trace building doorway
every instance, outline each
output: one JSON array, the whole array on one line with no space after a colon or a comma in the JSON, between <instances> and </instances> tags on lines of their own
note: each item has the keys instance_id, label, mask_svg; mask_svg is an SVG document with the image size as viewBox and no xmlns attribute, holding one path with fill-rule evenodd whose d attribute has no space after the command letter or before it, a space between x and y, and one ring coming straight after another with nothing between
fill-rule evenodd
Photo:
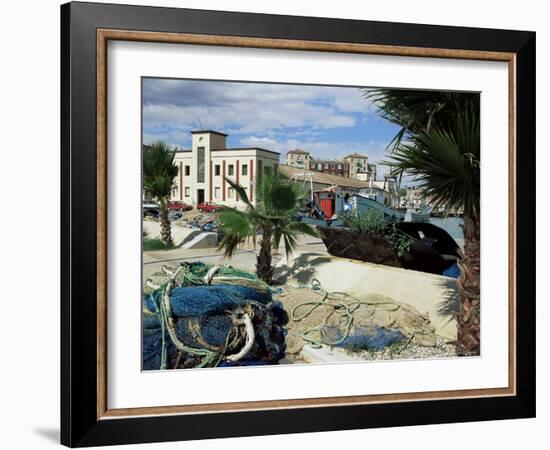
<instances>
[{"instance_id":1,"label":"building doorway","mask_svg":"<svg viewBox=\"0 0 550 450\"><path fill-rule=\"evenodd\" d=\"M205 199L205 193L204 189L198 189L197 192L197 204L201 204L204 203Z\"/></svg>"}]
</instances>

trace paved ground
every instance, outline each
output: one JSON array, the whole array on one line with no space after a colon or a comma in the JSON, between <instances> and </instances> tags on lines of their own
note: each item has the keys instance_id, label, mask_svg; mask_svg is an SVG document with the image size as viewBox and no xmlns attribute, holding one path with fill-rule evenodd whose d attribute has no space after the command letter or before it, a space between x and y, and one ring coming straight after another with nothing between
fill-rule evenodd
<instances>
[{"instance_id":1,"label":"paved ground","mask_svg":"<svg viewBox=\"0 0 550 450\"><path fill-rule=\"evenodd\" d=\"M143 253L143 282L154 273L160 271L163 265L174 265L182 261L192 261L199 260L208 264L229 264L244 270L254 272L256 263L256 254L251 245L246 245L240 250L230 259L225 258L222 252L215 248L205 249L185 249L179 248L171 250L149 251ZM306 237L299 240L300 244L296 250L298 254L306 252L326 253L326 248L320 239ZM274 254L273 259L274 265L285 258L283 246Z\"/></svg>"}]
</instances>

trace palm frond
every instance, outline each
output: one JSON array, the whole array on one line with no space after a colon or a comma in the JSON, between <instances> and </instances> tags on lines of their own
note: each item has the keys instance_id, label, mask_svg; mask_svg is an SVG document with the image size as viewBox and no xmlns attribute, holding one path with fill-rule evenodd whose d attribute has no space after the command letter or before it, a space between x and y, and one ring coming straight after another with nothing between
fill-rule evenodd
<instances>
[{"instance_id":1,"label":"palm frond","mask_svg":"<svg viewBox=\"0 0 550 450\"><path fill-rule=\"evenodd\" d=\"M273 243L272 241L273 248L277 249L280 246L281 238L285 245L285 251L287 258L291 252L293 252L297 244L297 237L302 234L305 234L314 237L319 237L319 233L316 227L304 222L299 222L287 219L286 221L281 221L276 224L273 229Z\"/></svg>"},{"instance_id":2,"label":"palm frond","mask_svg":"<svg viewBox=\"0 0 550 450\"><path fill-rule=\"evenodd\" d=\"M218 226L223 233L223 237L219 243L218 250L224 250L225 257L231 257L239 247L246 242L246 240L255 234L256 225L252 216L245 211L240 211L234 208L225 207L220 213L218 217Z\"/></svg>"},{"instance_id":3,"label":"palm frond","mask_svg":"<svg viewBox=\"0 0 550 450\"><path fill-rule=\"evenodd\" d=\"M234 255L238 248L246 242L246 238L244 238L236 234L225 234L221 240L218 246L218 250L223 250L225 258L229 258Z\"/></svg>"},{"instance_id":4,"label":"palm frond","mask_svg":"<svg viewBox=\"0 0 550 450\"><path fill-rule=\"evenodd\" d=\"M303 234L308 235L314 237L319 237L320 235L318 229L313 225L309 224L305 222L289 222L287 228L294 233L299 234Z\"/></svg>"},{"instance_id":5,"label":"palm frond","mask_svg":"<svg viewBox=\"0 0 550 450\"><path fill-rule=\"evenodd\" d=\"M169 197L175 185L175 179L178 173L178 169L174 162L175 151L169 145L162 141L156 141L143 152L143 189L150 195L160 201Z\"/></svg>"},{"instance_id":6,"label":"palm frond","mask_svg":"<svg viewBox=\"0 0 550 450\"><path fill-rule=\"evenodd\" d=\"M243 186L239 185L241 184L236 183L227 177L225 177L225 179L230 186L235 190L238 196L242 201L246 203L248 207L254 209L254 207L250 201L248 197L247 193Z\"/></svg>"},{"instance_id":7,"label":"palm frond","mask_svg":"<svg viewBox=\"0 0 550 450\"><path fill-rule=\"evenodd\" d=\"M452 123L456 115L466 110L473 109L479 110L479 94L475 93L410 90L402 89L369 88L363 90L363 97L377 105L379 110L379 116L399 126L399 130L387 146L387 150L395 151L401 143L407 140L413 135L422 132L429 131L433 128L448 128Z\"/></svg>"},{"instance_id":8,"label":"palm frond","mask_svg":"<svg viewBox=\"0 0 550 450\"><path fill-rule=\"evenodd\" d=\"M234 208L225 207L220 213L218 217L218 225L224 233L235 234L243 237L247 237L251 235L255 228L254 217L249 214L245 211L240 211Z\"/></svg>"},{"instance_id":9,"label":"palm frond","mask_svg":"<svg viewBox=\"0 0 550 450\"><path fill-rule=\"evenodd\" d=\"M434 208L441 206L449 209L458 208L464 208L464 213L476 218L479 213L480 175L479 161L480 153L479 116L471 111L465 111L455 116L452 126L446 129L434 128L419 133L411 137L411 143L401 144L390 156L390 160L384 163L392 166L394 173L404 173L413 176L426 191L427 195L431 197Z\"/></svg>"},{"instance_id":10,"label":"palm frond","mask_svg":"<svg viewBox=\"0 0 550 450\"><path fill-rule=\"evenodd\" d=\"M269 216L287 216L295 214L299 208L303 199L305 198L305 192L300 184L282 176L277 172L269 174L264 174L257 182L256 190L257 200L265 214Z\"/></svg>"}]
</instances>

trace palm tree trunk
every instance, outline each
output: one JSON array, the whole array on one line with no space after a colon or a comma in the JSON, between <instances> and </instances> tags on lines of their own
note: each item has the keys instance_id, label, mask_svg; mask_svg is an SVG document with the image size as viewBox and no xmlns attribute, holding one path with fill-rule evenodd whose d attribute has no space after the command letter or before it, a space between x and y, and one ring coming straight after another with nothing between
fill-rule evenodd
<instances>
[{"instance_id":1,"label":"palm tree trunk","mask_svg":"<svg viewBox=\"0 0 550 450\"><path fill-rule=\"evenodd\" d=\"M256 273L260 279L269 284L271 283L274 269L272 266L272 232L271 225L266 224L262 228L262 236L260 244L260 251L257 257Z\"/></svg>"},{"instance_id":2,"label":"palm tree trunk","mask_svg":"<svg viewBox=\"0 0 550 450\"><path fill-rule=\"evenodd\" d=\"M161 241L168 245L172 245L171 229L171 225L168 216L168 209L165 202L160 202L160 233Z\"/></svg>"},{"instance_id":3,"label":"palm tree trunk","mask_svg":"<svg viewBox=\"0 0 550 450\"><path fill-rule=\"evenodd\" d=\"M462 299L457 317L458 328L457 329L457 354L465 356L476 355L480 355L480 227L479 218L473 218L464 215L464 235L465 239L463 255L459 263L461 274L457 285L461 293Z\"/></svg>"}]
</instances>

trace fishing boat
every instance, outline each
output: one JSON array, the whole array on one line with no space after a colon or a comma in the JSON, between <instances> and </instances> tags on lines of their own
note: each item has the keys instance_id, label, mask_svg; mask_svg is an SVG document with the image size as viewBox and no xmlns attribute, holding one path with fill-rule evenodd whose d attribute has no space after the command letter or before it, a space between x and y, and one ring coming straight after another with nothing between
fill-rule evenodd
<instances>
[{"instance_id":1,"label":"fishing boat","mask_svg":"<svg viewBox=\"0 0 550 450\"><path fill-rule=\"evenodd\" d=\"M358 194L351 195L352 206L358 215L364 214L371 210L377 211L383 215L385 219L389 219L393 221L401 221L405 218L405 214L399 210L388 207L383 203L377 200L378 194L374 198L370 195Z\"/></svg>"},{"instance_id":2,"label":"fishing boat","mask_svg":"<svg viewBox=\"0 0 550 450\"><path fill-rule=\"evenodd\" d=\"M432 207L428 205L424 205L418 208L411 208L407 209L405 216L405 221L410 222L427 222L431 216L432 211Z\"/></svg>"},{"instance_id":3,"label":"fishing boat","mask_svg":"<svg viewBox=\"0 0 550 450\"><path fill-rule=\"evenodd\" d=\"M335 256L391 266L441 275L447 274L450 268L456 265L460 256L459 247L455 240L444 229L429 223L400 222L395 224L395 228L400 232L408 236L410 240L409 248L400 255L396 254L389 241L383 236L372 236L345 228L325 227L319 227L320 234L329 254Z\"/></svg>"}]
</instances>

